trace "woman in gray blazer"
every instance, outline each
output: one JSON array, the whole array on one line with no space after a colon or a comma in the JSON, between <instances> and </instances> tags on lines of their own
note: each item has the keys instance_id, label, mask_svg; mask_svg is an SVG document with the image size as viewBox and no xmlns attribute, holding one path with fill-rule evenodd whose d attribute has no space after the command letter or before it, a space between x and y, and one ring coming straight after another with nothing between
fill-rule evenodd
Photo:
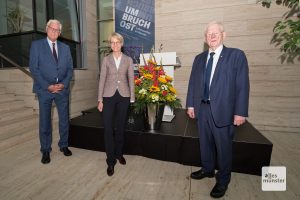
<instances>
[{"instance_id":1,"label":"woman in gray blazer","mask_svg":"<svg viewBox=\"0 0 300 200\"><path fill-rule=\"evenodd\" d=\"M114 166L118 160L120 164L125 165L126 161L123 155L124 134L127 116L128 107L130 103L135 101L134 86L134 71L132 59L121 52L124 41L123 36L115 32L111 34L109 39L112 51L113 52L104 58L101 67L98 95L98 110L103 113L104 133L105 148L107 157L106 161L108 166L107 173L111 177L114 173ZM116 125L116 129L114 134L114 127Z\"/></svg>"}]
</instances>

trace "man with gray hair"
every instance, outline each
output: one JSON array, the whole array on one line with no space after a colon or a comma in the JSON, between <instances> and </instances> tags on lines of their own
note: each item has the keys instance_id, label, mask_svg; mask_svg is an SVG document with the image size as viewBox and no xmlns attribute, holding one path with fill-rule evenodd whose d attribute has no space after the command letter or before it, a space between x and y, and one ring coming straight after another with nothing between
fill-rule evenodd
<instances>
[{"instance_id":1,"label":"man with gray hair","mask_svg":"<svg viewBox=\"0 0 300 200\"><path fill-rule=\"evenodd\" d=\"M249 73L247 60L244 52L238 49L225 47L223 44L226 34L222 23L213 21L208 24L205 31L205 38L209 49L195 57L189 82L186 104L187 109L187 113L190 118L197 118L198 131L200 142L200 149L202 169L192 173L190 178L194 179L211 178L215 176L216 183L210 194L212 197L217 198L224 196L231 178L232 160L232 142L234 135L235 126L238 126L244 123L248 115L249 93ZM219 171L215 174L216 165Z\"/></svg>"},{"instance_id":2,"label":"man with gray hair","mask_svg":"<svg viewBox=\"0 0 300 200\"><path fill-rule=\"evenodd\" d=\"M61 151L66 156L71 156L72 152L68 148L69 122L69 87L73 72L73 63L69 47L65 44L57 40L57 39L61 33L62 27L61 23L57 20L53 19L48 21L46 28L47 38L31 42L29 68L33 76L34 81L33 86L33 92L37 95L39 103L39 126L40 150L42 153L41 163L46 164L51 161L50 156L52 141L52 132L51 117L52 103L54 102L58 111L59 121L59 129L60 139L58 145Z\"/></svg>"}]
</instances>

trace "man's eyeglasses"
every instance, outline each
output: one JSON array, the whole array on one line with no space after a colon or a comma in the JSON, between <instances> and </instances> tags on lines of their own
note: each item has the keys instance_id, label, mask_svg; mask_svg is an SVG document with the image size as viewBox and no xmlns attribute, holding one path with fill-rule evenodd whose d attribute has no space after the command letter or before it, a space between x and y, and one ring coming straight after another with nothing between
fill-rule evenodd
<instances>
[{"instance_id":1,"label":"man's eyeglasses","mask_svg":"<svg viewBox=\"0 0 300 200\"><path fill-rule=\"evenodd\" d=\"M208 32L206 35L209 37L216 36L216 37L220 35L221 34L223 33L221 32Z\"/></svg>"},{"instance_id":2,"label":"man's eyeglasses","mask_svg":"<svg viewBox=\"0 0 300 200\"><path fill-rule=\"evenodd\" d=\"M48 30L49 30L53 33L60 33L61 31L61 30L53 28L53 27L48 26Z\"/></svg>"}]
</instances>

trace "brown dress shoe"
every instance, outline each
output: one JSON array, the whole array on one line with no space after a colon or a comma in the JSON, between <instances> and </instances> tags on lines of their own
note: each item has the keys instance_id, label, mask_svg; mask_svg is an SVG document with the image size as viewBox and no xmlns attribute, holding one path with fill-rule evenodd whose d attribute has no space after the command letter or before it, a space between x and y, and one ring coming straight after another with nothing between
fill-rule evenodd
<instances>
[{"instance_id":1,"label":"brown dress shoe","mask_svg":"<svg viewBox=\"0 0 300 200\"><path fill-rule=\"evenodd\" d=\"M124 157L122 156L119 158L118 159L119 163L123 165L126 165L126 161Z\"/></svg>"},{"instance_id":2,"label":"brown dress shoe","mask_svg":"<svg viewBox=\"0 0 300 200\"><path fill-rule=\"evenodd\" d=\"M114 173L114 166L110 165L112 166L108 166L107 170L107 174L108 176L112 176Z\"/></svg>"}]
</instances>

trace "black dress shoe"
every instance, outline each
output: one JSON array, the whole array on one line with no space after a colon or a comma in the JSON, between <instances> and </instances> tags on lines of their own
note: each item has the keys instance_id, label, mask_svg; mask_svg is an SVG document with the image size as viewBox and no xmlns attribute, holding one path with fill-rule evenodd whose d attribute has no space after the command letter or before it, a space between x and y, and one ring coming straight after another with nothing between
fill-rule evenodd
<instances>
[{"instance_id":1,"label":"black dress shoe","mask_svg":"<svg viewBox=\"0 0 300 200\"><path fill-rule=\"evenodd\" d=\"M214 198L219 198L224 196L228 187L226 186L228 185L221 185L217 183L216 183L211 192L210 191L210 196Z\"/></svg>"},{"instance_id":2,"label":"black dress shoe","mask_svg":"<svg viewBox=\"0 0 300 200\"><path fill-rule=\"evenodd\" d=\"M211 173L205 172L201 169L195 172L191 173L191 177L192 179L196 179L198 180L202 179L206 177L210 178L214 177L214 172L209 172Z\"/></svg>"},{"instance_id":3,"label":"black dress shoe","mask_svg":"<svg viewBox=\"0 0 300 200\"><path fill-rule=\"evenodd\" d=\"M72 154L72 152L67 148L69 147L64 147L60 149L61 153L62 151L64 155L67 156L71 156Z\"/></svg>"},{"instance_id":4,"label":"black dress shoe","mask_svg":"<svg viewBox=\"0 0 300 200\"><path fill-rule=\"evenodd\" d=\"M124 157L122 156L118 158L117 158L120 164L125 165L126 165L126 161Z\"/></svg>"},{"instance_id":5,"label":"black dress shoe","mask_svg":"<svg viewBox=\"0 0 300 200\"><path fill-rule=\"evenodd\" d=\"M112 176L114 173L114 166L110 165L112 166L108 166L107 170L107 174L108 176Z\"/></svg>"},{"instance_id":6,"label":"black dress shoe","mask_svg":"<svg viewBox=\"0 0 300 200\"><path fill-rule=\"evenodd\" d=\"M41 161L43 164L47 164L50 163L51 159L50 158L50 153L48 152L43 152Z\"/></svg>"}]
</instances>

